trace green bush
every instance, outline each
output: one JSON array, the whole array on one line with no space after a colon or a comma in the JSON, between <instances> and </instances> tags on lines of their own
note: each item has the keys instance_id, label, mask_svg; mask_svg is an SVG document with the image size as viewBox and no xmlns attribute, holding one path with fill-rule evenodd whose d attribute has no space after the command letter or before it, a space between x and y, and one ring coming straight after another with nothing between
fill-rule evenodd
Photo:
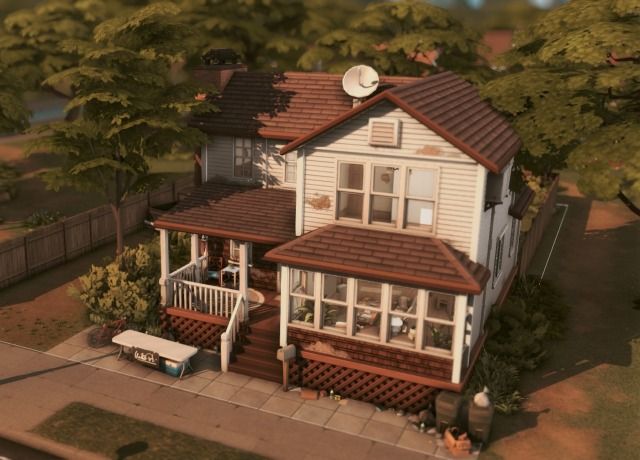
<instances>
[{"instance_id":1,"label":"green bush","mask_svg":"<svg viewBox=\"0 0 640 460\"><path fill-rule=\"evenodd\" d=\"M475 365L474 371L466 391L466 396L471 399L486 386L489 390L489 397L493 404L497 412L508 415L519 411L524 398L518 390L520 379L519 373L516 367L505 362L498 357L484 351Z\"/></svg>"},{"instance_id":2,"label":"green bush","mask_svg":"<svg viewBox=\"0 0 640 460\"><path fill-rule=\"evenodd\" d=\"M51 224L56 222L63 216L58 212L53 213L47 210L42 209L36 211L28 217L25 221L25 226L31 229Z\"/></svg>"},{"instance_id":3,"label":"green bush","mask_svg":"<svg viewBox=\"0 0 640 460\"><path fill-rule=\"evenodd\" d=\"M495 308L486 325L488 333L488 339L485 347L488 352L496 356L520 370L532 370L538 367L547 354L545 344L550 340L558 339L563 336L568 308L557 289L548 283L529 277L517 282L511 294L500 308Z\"/></svg>"},{"instance_id":4,"label":"green bush","mask_svg":"<svg viewBox=\"0 0 640 460\"><path fill-rule=\"evenodd\" d=\"M19 177L19 173L16 168L13 167L4 162L0 162L0 193L7 192L11 198L15 197L16 193L16 181Z\"/></svg>"},{"instance_id":5,"label":"green bush","mask_svg":"<svg viewBox=\"0 0 640 460\"><path fill-rule=\"evenodd\" d=\"M152 249L147 245L139 245L135 248L127 248L112 262L103 267L92 266L88 274L80 278L81 286L78 296L88 308L90 321L98 325L109 325L117 320L124 319L128 328L147 332L158 335L160 333L159 326L159 316L160 290L159 286L160 262L157 252Z\"/></svg>"}]
</instances>

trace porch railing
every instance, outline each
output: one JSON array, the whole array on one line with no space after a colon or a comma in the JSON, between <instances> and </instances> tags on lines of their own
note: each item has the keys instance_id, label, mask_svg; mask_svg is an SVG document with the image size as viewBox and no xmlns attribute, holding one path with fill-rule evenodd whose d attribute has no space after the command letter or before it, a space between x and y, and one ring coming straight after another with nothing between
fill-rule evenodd
<instances>
[{"instance_id":1,"label":"porch railing","mask_svg":"<svg viewBox=\"0 0 640 460\"><path fill-rule=\"evenodd\" d=\"M168 278L178 280L195 282L201 280L206 279L207 275L207 268L205 263L207 259L207 255L205 255L198 258L195 263L191 262L169 274Z\"/></svg>"},{"instance_id":2,"label":"porch railing","mask_svg":"<svg viewBox=\"0 0 640 460\"><path fill-rule=\"evenodd\" d=\"M237 290L216 286L203 284L182 279L170 278L166 280L167 286L168 297L171 301L173 307L201 312L207 314L220 316L228 318L232 315L237 299L241 297Z\"/></svg>"},{"instance_id":3,"label":"porch railing","mask_svg":"<svg viewBox=\"0 0 640 460\"><path fill-rule=\"evenodd\" d=\"M221 336L221 370L226 373L228 370L234 343L238 340L239 336L241 323L245 315L246 302L244 300L243 296L238 296L228 323L226 331Z\"/></svg>"}]
</instances>

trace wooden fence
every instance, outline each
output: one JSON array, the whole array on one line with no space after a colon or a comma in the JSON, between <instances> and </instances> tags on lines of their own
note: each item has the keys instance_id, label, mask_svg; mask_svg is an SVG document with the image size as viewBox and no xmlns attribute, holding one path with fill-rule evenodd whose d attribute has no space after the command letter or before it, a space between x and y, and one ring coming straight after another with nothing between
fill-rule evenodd
<instances>
[{"instance_id":1,"label":"wooden fence","mask_svg":"<svg viewBox=\"0 0 640 460\"><path fill-rule=\"evenodd\" d=\"M6 241L0 243L0 289L16 283L21 280L50 268L64 263L109 242L114 241L116 236L115 225L111 209L107 204L62 220L56 223L31 231L27 235ZM121 209L121 216L124 232L128 234L141 229L150 207L166 204L178 200L179 194L194 185L192 175L166 184L153 191L133 196L126 200Z\"/></svg>"},{"instance_id":2,"label":"wooden fence","mask_svg":"<svg viewBox=\"0 0 640 460\"><path fill-rule=\"evenodd\" d=\"M546 200L540 208L537 215L533 219L530 229L525 233L520 236L520 250L518 275L523 277L526 273L539 245L543 235L556 209L556 201L558 189L559 176L556 176L549 188L549 192Z\"/></svg>"}]
</instances>

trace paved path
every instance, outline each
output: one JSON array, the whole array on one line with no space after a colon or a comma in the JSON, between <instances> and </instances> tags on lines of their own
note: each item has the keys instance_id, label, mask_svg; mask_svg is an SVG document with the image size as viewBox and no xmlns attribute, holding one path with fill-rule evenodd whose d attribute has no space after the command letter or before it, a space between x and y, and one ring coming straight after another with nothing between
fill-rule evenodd
<instances>
[{"instance_id":1,"label":"paved path","mask_svg":"<svg viewBox=\"0 0 640 460\"><path fill-rule=\"evenodd\" d=\"M434 457L359 437L262 411L218 400L181 389L150 381L0 342L0 354L3 362L0 368L0 430L28 431L71 402L78 401L196 436L254 452L273 458L304 460L329 459L370 460L395 458L428 460Z\"/></svg>"}]
</instances>

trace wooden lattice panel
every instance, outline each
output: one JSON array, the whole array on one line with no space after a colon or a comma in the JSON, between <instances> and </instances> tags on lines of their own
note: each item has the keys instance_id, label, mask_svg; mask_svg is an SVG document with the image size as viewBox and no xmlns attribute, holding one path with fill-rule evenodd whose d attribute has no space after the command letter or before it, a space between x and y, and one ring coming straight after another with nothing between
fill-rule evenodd
<instances>
[{"instance_id":1,"label":"wooden lattice panel","mask_svg":"<svg viewBox=\"0 0 640 460\"><path fill-rule=\"evenodd\" d=\"M402 409L411 412L417 412L426 408L435 398L437 390L432 387L372 373L317 361L304 359L292 362L290 368L289 376L291 384L329 392L331 388L337 394L347 398L371 403L389 408Z\"/></svg>"},{"instance_id":2,"label":"wooden lattice panel","mask_svg":"<svg viewBox=\"0 0 640 460\"><path fill-rule=\"evenodd\" d=\"M226 330L226 326L173 315L169 314L165 314L162 322L163 330L170 330L174 335L176 340L184 344L200 347L207 349L213 349L216 345L220 346L220 338L222 334Z\"/></svg>"}]
</instances>

